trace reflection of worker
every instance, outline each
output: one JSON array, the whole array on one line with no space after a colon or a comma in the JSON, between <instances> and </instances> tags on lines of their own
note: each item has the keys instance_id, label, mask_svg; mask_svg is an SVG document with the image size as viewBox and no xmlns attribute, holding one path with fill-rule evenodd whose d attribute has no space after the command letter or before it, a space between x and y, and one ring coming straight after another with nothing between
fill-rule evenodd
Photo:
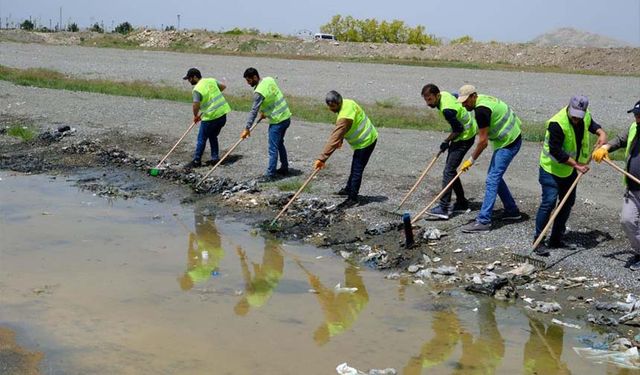
<instances>
[{"instance_id":1,"label":"reflection of worker","mask_svg":"<svg viewBox=\"0 0 640 375\"><path fill-rule=\"evenodd\" d=\"M307 275L311 286L317 293L317 297L325 316L325 322L320 325L314 334L314 339L318 345L324 345L333 337L349 329L355 321L368 302L369 298L361 276L360 276L356 267L350 265L345 268L345 288L357 288L356 292L337 292L332 288L328 288L321 284L319 278L311 273L298 262L298 263Z\"/></svg>"},{"instance_id":2,"label":"reflection of worker","mask_svg":"<svg viewBox=\"0 0 640 375\"><path fill-rule=\"evenodd\" d=\"M189 290L193 287L195 283L200 283L209 279L212 272L218 268L220 262L224 255L224 251L221 245L220 236L215 226L215 218L202 215L199 211L195 211L195 233L189 233L189 241L187 265L187 270L182 277L178 278L182 290Z\"/></svg>"},{"instance_id":3,"label":"reflection of worker","mask_svg":"<svg viewBox=\"0 0 640 375\"><path fill-rule=\"evenodd\" d=\"M560 361L562 355L563 345L563 328L552 324L545 330L544 324L539 321L529 318L530 335L528 340L524 347L524 374L569 374L566 364Z\"/></svg>"},{"instance_id":4,"label":"reflection of worker","mask_svg":"<svg viewBox=\"0 0 640 375\"><path fill-rule=\"evenodd\" d=\"M236 315L245 315L249 312L249 307L261 307L268 301L279 283L283 275L284 263L284 258L278 242L274 240L266 240L263 255L262 264L253 263L253 278L248 264L246 253L238 247L237 252L240 258L243 276L245 281L245 292L243 297L237 304L234 309Z\"/></svg>"},{"instance_id":5,"label":"reflection of worker","mask_svg":"<svg viewBox=\"0 0 640 375\"><path fill-rule=\"evenodd\" d=\"M434 367L450 358L456 346L460 340L461 327L457 316L455 312L450 310L442 310L434 313L431 328L435 336L429 341L422 346L420 354L411 358L409 362L402 372L406 375L419 374L423 373L421 369Z\"/></svg>"},{"instance_id":6,"label":"reflection of worker","mask_svg":"<svg viewBox=\"0 0 640 375\"><path fill-rule=\"evenodd\" d=\"M459 364L453 373L456 374L494 374L502 359L504 357L505 349L504 341L498 329L495 317L495 305L491 302L486 302L478 309L480 334L474 342L473 335L469 332L462 332L461 336L462 344L462 353Z\"/></svg>"}]
</instances>

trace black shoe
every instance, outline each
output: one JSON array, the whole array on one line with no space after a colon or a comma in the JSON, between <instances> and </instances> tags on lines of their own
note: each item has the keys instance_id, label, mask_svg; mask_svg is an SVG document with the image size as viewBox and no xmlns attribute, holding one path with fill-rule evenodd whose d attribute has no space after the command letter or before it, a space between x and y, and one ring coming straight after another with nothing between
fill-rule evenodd
<instances>
[{"instance_id":1,"label":"black shoe","mask_svg":"<svg viewBox=\"0 0 640 375\"><path fill-rule=\"evenodd\" d=\"M184 168L187 169L197 168L202 166L202 164L200 160L195 160L195 159L185 165Z\"/></svg>"},{"instance_id":2,"label":"black shoe","mask_svg":"<svg viewBox=\"0 0 640 375\"><path fill-rule=\"evenodd\" d=\"M289 169L287 168L278 168L275 173L278 175L283 176L288 176L289 174Z\"/></svg>"},{"instance_id":3,"label":"black shoe","mask_svg":"<svg viewBox=\"0 0 640 375\"><path fill-rule=\"evenodd\" d=\"M278 179L277 176L273 175L264 175L257 179L258 182L264 183L268 183L276 181Z\"/></svg>"},{"instance_id":4,"label":"black shoe","mask_svg":"<svg viewBox=\"0 0 640 375\"><path fill-rule=\"evenodd\" d=\"M564 248L568 248L571 247L564 242L565 241L560 240L556 240L550 239L547 243L547 245L546 246L551 249L559 249Z\"/></svg>"},{"instance_id":5,"label":"black shoe","mask_svg":"<svg viewBox=\"0 0 640 375\"><path fill-rule=\"evenodd\" d=\"M465 199L464 201L456 201L453 206L453 212L455 213L466 212L469 208L469 201Z\"/></svg>"},{"instance_id":6,"label":"black shoe","mask_svg":"<svg viewBox=\"0 0 640 375\"><path fill-rule=\"evenodd\" d=\"M550 252L548 248L547 247L543 245L539 245L534 251L535 254L542 257L546 257L550 256Z\"/></svg>"},{"instance_id":7,"label":"black shoe","mask_svg":"<svg viewBox=\"0 0 640 375\"><path fill-rule=\"evenodd\" d=\"M214 166L221 160L219 159L212 159L204 163L205 166Z\"/></svg>"},{"instance_id":8,"label":"black shoe","mask_svg":"<svg viewBox=\"0 0 640 375\"><path fill-rule=\"evenodd\" d=\"M500 220L505 221L514 221L522 219L522 216L519 210L515 212L505 212L500 216Z\"/></svg>"},{"instance_id":9,"label":"black shoe","mask_svg":"<svg viewBox=\"0 0 640 375\"><path fill-rule=\"evenodd\" d=\"M349 194L349 193L346 188L342 188L342 189L334 193L335 195L342 196L348 196Z\"/></svg>"},{"instance_id":10,"label":"black shoe","mask_svg":"<svg viewBox=\"0 0 640 375\"><path fill-rule=\"evenodd\" d=\"M359 200L356 198L350 198L352 197L348 198L337 206L337 208L342 209L350 208L355 206L359 205Z\"/></svg>"}]
</instances>

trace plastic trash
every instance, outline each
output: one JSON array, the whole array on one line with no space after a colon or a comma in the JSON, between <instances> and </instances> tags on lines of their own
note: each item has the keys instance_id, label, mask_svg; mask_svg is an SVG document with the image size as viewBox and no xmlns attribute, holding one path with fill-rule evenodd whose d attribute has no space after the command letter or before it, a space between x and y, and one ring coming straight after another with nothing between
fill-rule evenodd
<instances>
[{"instance_id":1,"label":"plastic trash","mask_svg":"<svg viewBox=\"0 0 640 375\"><path fill-rule=\"evenodd\" d=\"M336 367L337 374L342 375L396 375L397 371L393 368L379 369L372 369L367 373L358 370L354 368L348 366L346 362L341 364Z\"/></svg>"},{"instance_id":2,"label":"plastic trash","mask_svg":"<svg viewBox=\"0 0 640 375\"><path fill-rule=\"evenodd\" d=\"M552 319L552 323L562 326L570 328L580 329L582 328L578 325L564 322L554 318Z\"/></svg>"},{"instance_id":3,"label":"plastic trash","mask_svg":"<svg viewBox=\"0 0 640 375\"><path fill-rule=\"evenodd\" d=\"M359 289L355 287L342 287L340 283L339 283L335 286L334 290L338 293L353 293L357 291Z\"/></svg>"},{"instance_id":4,"label":"plastic trash","mask_svg":"<svg viewBox=\"0 0 640 375\"><path fill-rule=\"evenodd\" d=\"M636 347L631 348L623 352L585 348L573 347L574 351L581 357L592 361L599 364L606 363L612 364L622 368L631 369L640 369L640 356L638 352L638 348Z\"/></svg>"}]
</instances>

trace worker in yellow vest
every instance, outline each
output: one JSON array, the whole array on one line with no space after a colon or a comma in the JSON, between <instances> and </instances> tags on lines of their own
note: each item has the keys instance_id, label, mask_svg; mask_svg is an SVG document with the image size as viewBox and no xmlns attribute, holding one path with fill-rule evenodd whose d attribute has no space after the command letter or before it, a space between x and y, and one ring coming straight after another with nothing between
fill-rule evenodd
<instances>
[{"instance_id":1,"label":"worker in yellow vest","mask_svg":"<svg viewBox=\"0 0 640 375\"><path fill-rule=\"evenodd\" d=\"M493 208L498 195L504 205L504 212L500 220L521 220L521 213L503 177L512 161L518 153L522 144L521 129L521 121L506 103L494 97L487 95L478 94L475 87L471 85L465 85L460 88L458 100L468 111L474 110L478 129L478 142L469 159L463 162L460 170L467 171L479 157L490 141L494 151L491 160L486 179L484 199L480 211L475 220L462 228L462 233L478 233L491 231Z\"/></svg>"},{"instance_id":2,"label":"worker in yellow vest","mask_svg":"<svg viewBox=\"0 0 640 375\"><path fill-rule=\"evenodd\" d=\"M227 86L213 78L202 78L201 72L196 68L190 68L182 79L189 81L194 87L192 92L193 100L192 108L193 114L193 122L201 122L198 135L196 149L192 161L185 166L188 169L202 166L201 159L208 140L211 148L211 159L204 164L207 165L215 165L219 160L219 146L217 137L226 123L226 114L230 112L231 108L222 93Z\"/></svg>"},{"instance_id":3,"label":"worker in yellow vest","mask_svg":"<svg viewBox=\"0 0 640 375\"><path fill-rule=\"evenodd\" d=\"M590 152L590 133L598 135L597 147L607 142L606 132L594 121L588 108L589 102L587 96L575 96L570 99L569 105L564 107L547 122L545 137L540 156L539 181L542 189L542 198L536 217L535 239L539 236L546 225L557 203L562 200L577 177L577 172L585 173L589 170ZM575 201L576 189L574 189L554 220L549 240L546 246L540 246L535 249L536 254L542 256L549 256L549 248L561 248L566 246L562 241L570 214Z\"/></svg>"},{"instance_id":4,"label":"worker in yellow vest","mask_svg":"<svg viewBox=\"0 0 640 375\"><path fill-rule=\"evenodd\" d=\"M475 118L459 103L454 95L445 91L441 91L435 84L429 83L423 87L421 94L427 105L438 110L449 124L452 130L440 145L440 153L447 151L446 165L443 171L442 188L446 187L457 174L457 169L462 162L466 154L473 146L478 129ZM465 212L469 207L461 181L457 179L449 190L441 197L439 205L430 210L428 214L443 220L448 220L450 215L455 212ZM452 190L456 195L456 204L450 205Z\"/></svg>"},{"instance_id":5,"label":"worker in yellow vest","mask_svg":"<svg viewBox=\"0 0 640 375\"><path fill-rule=\"evenodd\" d=\"M326 96L325 100L327 105L332 112L337 113L337 119L336 124L322 152L315 161L313 165L314 169L323 169L327 160L335 150L341 147L345 139L354 151L352 159L350 174L345 187L336 193L348 197L341 205L342 209L360 204L358 196L362 180L364 170L377 143L378 133L375 127L362 108L353 100L344 98L336 91L330 91Z\"/></svg>"},{"instance_id":6,"label":"worker in yellow vest","mask_svg":"<svg viewBox=\"0 0 640 375\"><path fill-rule=\"evenodd\" d=\"M268 141L268 150L269 160L267 170L265 174L262 178L263 182L273 181L279 177L283 177L289 175L289 167L287 153L284 143L284 138L287 130L290 125L291 112L287 102L282 92L273 77L265 77L261 79L258 71L254 68L247 68L244 73L244 77L248 84L254 88L254 94L252 107L247 120L246 127L241 134L241 138L245 139L250 136L250 130L259 112L261 112L261 118L266 118L269 120ZM280 168L276 169L279 156L280 160Z\"/></svg>"},{"instance_id":7,"label":"worker in yellow vest","mask_svg":"<svg viewBox=\"0 0 640 375\"><path fill-rule=\"evenodd\" d=\"M623 179L626 189L623 200L623 205L621 215L621 224L630 243L634 256L628 260L627 265L632 271L640 271L640 185L625 176ZM640 126L640 100L627 113L633 113L635 120L626 131L618 135L610 142L595 150L592 156L595 161L599 163L604 158L608 158L608 152L616 150L625 147L625 159L626 171L635 177L640 179L640 149L638 133L638 126Z\"/></svg>"}]
</instances>

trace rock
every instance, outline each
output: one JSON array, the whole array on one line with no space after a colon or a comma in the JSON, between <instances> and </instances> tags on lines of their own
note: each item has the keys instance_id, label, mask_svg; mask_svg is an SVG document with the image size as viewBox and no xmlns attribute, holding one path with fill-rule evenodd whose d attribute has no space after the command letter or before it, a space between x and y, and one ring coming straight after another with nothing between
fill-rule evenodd
<instances>
[{"instance_id":1,"label":"rock","mask_svg":"<svg viewBox=\"0 0 640 375\"><path fill-rule=\"evenodd\" d=\"M416 273L421 267L418 265L410 265L407 269L408 272L412 273Z\"/></svg>"},{"instance_id":2,"label":"rock","mask_svg":"<svg viewBox=\"0 0 640 375\"><path fill-rule=\"evenodd\" d=\"M461 253L463 250L460 248L456 249L452 252L455 253Z\"/></svg>"},{"instance_id":3,"label":"rock","mask_svg":"<svg viewBox=\"0 0 640 375\"><path fill-rule=\"evenodd\" d=\"M548 313L557 312L561 310L563 308L556 302L552 302L536 301L536 304L533 306L526 306L526 308L535 311L543 313Z\"/></svg>"},{"instance_id":4,"label":"rock","mask_svg":"<svg viewBox=\"0 0 640 375\"><path fill-rule=\"evenodd\" d=\"M595 316L592 314L588 314L587 317L587 321L593 324L607 326L616 326L618 325L618 321L614 319L605 316L601 314L599 316Z\"/></svg>"},{"instance_id":5,"label":"rock","mask_svg":"<svg viewBox=\"0 0 640 375\"><path fill-rule=\"evenodd\" d=\"M535 267L532 265L528 263L522 263L521 265L514 269L506 272L502 275L506 277L515 276L521 276L525 275L527 276L533 274L535 271Z\"/></svg>"},{"instance_id":6,"label":"rock","mask_svg":"<svg viewBox=\"0 0 640 375\"><path fill-rule=\"evenodd\" d=\"M559 288L556 286L547 284L543 284L539 286L544 290L551 291L555 291Z\"/></svg>"},{"instance_id":7,"label":"rock","mask_svg":"<svg viewBox=\"0 0 640 375\"><path fill-rule=\"evenodd\" d=\"M478 284L472 284L465 287L465 290L473 293L486 294L484 295L494 296L498 290L508 285L508 279L504 277L500 277L488 283Z\"/></svg>"},{"instance_id":8,"label":"rock","mask_svg":"<svg viewBox=\"0 0 640 375\"><path fill-rule=\"evenodd\" d=\"M640 310L638 310L631 313L627 314L623 316L618 319L618 323L631 326L640 327Z\"/></svg>"},{"instance_id":9,"label":"rock","mask_svg":"<svg viewBox=\"0 0 640 375\"><path fill-rule=\"evenodd\" d=\"M422 237L426 240L438 240L443 236L447 236L446 232L442 232L436 228L426 228L424 232Z\"/></svg>"},{"instance_id":10,"label":"rock","mask_svg":"<svg viewBox=\"0 0 640 375\"><path fill-rule=\"evenodd\" d=\"M377 223L371 226L370 226L365 230L365 234L372 235L380 235L390 231L394 229L396 227L391 223Z\"/></svg>"},{"instance_id":11,"label":"rock","mask_svg":"<svg viewBox=\"0 0 640 375\"><path fill-rule=\"evenodd\" d=\"M629 339L623 337L615 340L610 346L610 350L615 351L625 351L630 348L634 346L633 345Z\"/></svg>"},{"instance_id":12,"label":"rock","mask_svg":"<svg viewBox=\"0 0 640 375\"><path fill-rule=\"evenodd\" d=\"M433 269L431 269L431 273L442 275L454 275L457 271L455 267L451 266L443 266Z\"/></svg>"}]
</instances>

